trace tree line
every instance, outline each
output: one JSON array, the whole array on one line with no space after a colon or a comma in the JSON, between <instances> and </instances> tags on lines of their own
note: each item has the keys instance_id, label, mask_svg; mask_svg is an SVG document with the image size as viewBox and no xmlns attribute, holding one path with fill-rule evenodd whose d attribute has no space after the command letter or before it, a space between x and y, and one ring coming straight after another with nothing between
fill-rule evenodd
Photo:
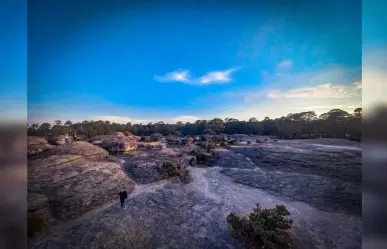
<instances>
[{"instance_id":1,"label":"tree line","mask_svg":"<svg viewBox=\"0 0 387 249\"><path fill-rule=\"evenodd\" d=\"M192 123L188 122L184 123L180 121L175 124L168 124L161 121L156 123L141 124L131 124L133 123L122 124L106 121L86 121L74 123L70 120L63 122L60 120L55 120L53 124L47 123L27 125L28 135L32 136L59 135L74 133L86 139L96 135L106 134L110 132L127 131L139 136L148 136L155 133L159 133L163 135L176 135L181 136L225 133L226 134L245 134L266 135L275 136L281 139L308 138L316 137L339 138L360 138L362 135L362 108L356 108L352 114L340 109L334 109L318 116L314 111L309 111L297 113L291 113L283 117L272 119L267 117L260 121L255 118L251 118L247 121L242 121L232 118L221 119L217 118L210 120L198 120Z\"/></svg>"}]
</instances>

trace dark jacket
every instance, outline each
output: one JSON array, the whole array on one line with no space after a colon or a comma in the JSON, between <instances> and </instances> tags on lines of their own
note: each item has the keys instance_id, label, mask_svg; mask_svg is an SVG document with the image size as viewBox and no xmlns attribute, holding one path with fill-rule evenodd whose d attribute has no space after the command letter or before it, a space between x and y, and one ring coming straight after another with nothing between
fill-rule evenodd
<instances>
[{"instance_id":1,"label":"dark jacket","mask_svg":"<svg viewBox=\"0 0 387 249\"><path fill-rule=\"evenodd\" d=\"M127 197L127 192L126 191L122 191L119 193L120 201L123 202Z\"/></svg>"}]
</instances>

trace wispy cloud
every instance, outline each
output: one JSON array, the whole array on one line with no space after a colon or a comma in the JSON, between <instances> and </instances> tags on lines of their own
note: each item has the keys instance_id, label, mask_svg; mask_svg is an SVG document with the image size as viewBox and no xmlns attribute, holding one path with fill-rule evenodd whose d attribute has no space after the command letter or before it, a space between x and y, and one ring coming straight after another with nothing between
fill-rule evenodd
<instances>
[{"instance_id":1,"label":"wispy cloud","mask_svg":"<svg viewBox=\"0 0 387 249\"><path fill-rule=\"evenodd\" d=\"M304 98L302 99L311 98L322 98L326 99L339 98L351 98L361 96L361 83L360 81L350 85L335 85L330 83L319 85L312 87L303 88L295 89L283 92L279 91L273 91L268 93L267 96L274 99L281 98Z\"/></svg>"},{"instance_id":2,"label":"wispy cloud","mask_svg":"<svg viewBox=\"0 0 387 249\"><path fill-rule=\"evenodd\" d=\"M217 71L209 72L199 78L200 85L201 84L214 84L218 83L222 84L223 83L227 83L231 81L231 73L237 70L239 68L232 68L227 70L221 71Z\"/></svg>"},{"instance_id":3,"label":"wispy cloud","mask_svg":"<svg viewBox=\"0 0 387 249\"><path fill-rule=\"evenodd\" d=\"M170 72L162 76L156 76L153 78L157 81L162 82L178 82L187 83L191 81L189 71L187 70L175 70L177 71Z\"/></svg>"},{"instance_id":4,"label":"wispy cloud","mask_svg":"<svg viewBox=\"0 0 387 249\"><path fill-rule=\"evenodd\" d=\"M285 116L290 113L305 111L314 111L318 114L326 112L332 109L339 108L351 113L355 109L361 106L361 92L362 86L361 81L359 81L348 85L340 84L323 84L307 87L300 87L282 91L268 88L257 93L245 94L243 103L222 113L220 117L234 117L243 120L245 120L251 117L257 117L258 119L262 119L267 116L274 118L277 117Z\"/></svg>"},{"instance_id":5,"label":"wispy cloud","mask_svg":"<svg viewBox=\"0 0 387 249\"><path fill-rule=\"evenodd\" d=\"M192 77L189 70L178 70L171 72L167 73L162 76L155 76L154 79L160 82L178 82L188 84L199 85L222 84L228 83L232 81L231 74L239 69L239 67L235 67L229 69L217 71L212 71L208 72L201 76L197 77Z\"/></svg>"},{"instance_id":6,"label":"wispy cloud","mask_svg":"<svg viewBox=\"0 0 387 249\"><path fill-rule=\"evenodd\" d=\"M141 123L145 124L156 121L149 119L135 119L125 116L93 116L95 117L90 117L90 120L94 120L95 121L100 120L113 122L121 124L125 124L131 122L129 123L137 124Z\"/></svg>"},{"instance_id":7,"label":"wispy cloud","mask_svg":"<svg viewBox=\"0 0 387 249\"><path fill-rule=\"evenodd\" d=\"M291 68L293 66L293 62L290 60L287 59L282 61L276 66L279 68L284 69Z\"/></svg>"}]
</instances>

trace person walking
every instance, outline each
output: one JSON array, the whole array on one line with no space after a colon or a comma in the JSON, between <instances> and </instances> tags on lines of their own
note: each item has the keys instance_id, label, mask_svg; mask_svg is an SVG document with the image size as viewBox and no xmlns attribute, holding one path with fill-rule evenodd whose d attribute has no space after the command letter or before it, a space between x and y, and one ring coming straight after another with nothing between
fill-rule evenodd
<instances>
[{"instance_id":1,"label":"person walking","mask_svg":"<svg viewBox=\"0 0 387 249\"><path fill-rule=\"evenodd\" d=\"M67 133L65 135L65 142L68 143L69 143L69 137Z\"/></svg>"},{"instance_id":2,"label":"person walking","mask_svg":"<svg viewBox=\"0 0 387 249\"><path fill-rule=\"evenodd\" d=\"M126 208L125 201L127 198L127 192L123 189L122 189L119 194L120 201L121 205L122 206L120 207L125 209Z\"/></svg>"}]
</instances>

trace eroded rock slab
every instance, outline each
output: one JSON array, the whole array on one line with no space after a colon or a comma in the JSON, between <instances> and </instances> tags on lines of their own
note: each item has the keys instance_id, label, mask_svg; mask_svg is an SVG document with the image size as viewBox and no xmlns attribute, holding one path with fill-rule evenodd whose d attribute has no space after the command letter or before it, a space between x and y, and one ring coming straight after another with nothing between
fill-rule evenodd
<instances>
[{"instance_id":1,"label":"eroded rock slab","mask_svg":"<svg viewBox=\"0 0 387 249\"><path fill-rule=\"evenodd\" d=\"M99 135L89 139L89 142L100 147L112 152L127 152L132 151L137 149L138 145L138 141L136 137L134 136L125 136L125 134L121 132L115 132L105 135Z\"/></svg>"},{"instance_id":2,"label":"eroded rock slab","mask_svg":"<svg viewBox=\"0 0 387 249\"><path fill-rule=\"evenodd\" d=\"M163 163L168 161L172 163L181 163L185 165L189 165L193 161L193 156L188 155L189 149L184 150L180 149L162 148L164 149L144 149L137 151L129 156L125 158L124 169L131 178L136 182L140 184L147 184L159 181L168 177L164 168L163 167Z\"/></svg>"},{"instance_id":3,"label":"eroded rock slab","mask_svg":"<svg viewBox=\"0 0 387 249\"><path fill-rule=\"evenodd\" d=\"M117 195L121 188L125 188L128 193L132 192L134 188L134 182L123 172L119 163L110 161L104 161L108 155L106 151L100 148L84 142L76 142L71 144L60 145L46 152L41 154L36 159L28 161L28 190L29 212L43 213L38 210L45 209L49 209L52 216L57 220L67 220L83 214L95 207L117 198Z\"/></svg>"}]
</instances>

